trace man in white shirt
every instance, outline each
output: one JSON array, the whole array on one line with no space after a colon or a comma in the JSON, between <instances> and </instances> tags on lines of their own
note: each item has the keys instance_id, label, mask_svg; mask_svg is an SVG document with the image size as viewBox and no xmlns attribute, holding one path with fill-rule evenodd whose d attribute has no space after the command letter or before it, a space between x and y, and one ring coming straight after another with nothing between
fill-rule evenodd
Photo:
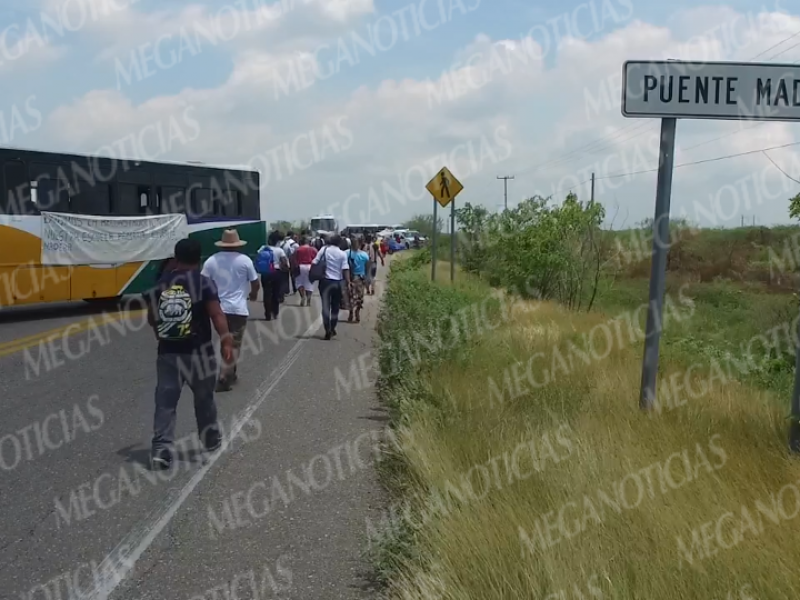
<instances>
[{"instance_id":1,"label":"man in white shirt","mask_svg":"<svg viewBox=\"0 0 800 600\"><path fill-rule=\"evenodd\" d=\"M251 258L238 251L248 242L240 240L237 230L230 229L223 232L221 240L214 244L222 250L211 256L204 264L201 274L213 280L217 287L222 310L226 317L229 330L233 338L233 356L230 362L223 361L217 385L217 392L231 391L233 383L237 380L237 362L249 315L247 300L255 301L258 295L259 287L258 277Z\"/></svg>"},{"instance_id":2,"label":"man in white shirt","mask_svg":"<svg viewBox=\"0 0 800 600\"><path fill-rule=\"evenodd\" d=\"M344 289L343 280L348 286L350 282L349 265L347 255L340 247L343 242L341 236L333 235L326 238L326 244L318 254L311 264L317 264L324 260L325 266L325 278L319 281L319 289L322 302L322 318L325 331L325 340L329 340L336 335L336 328Z\"/></svg>"}]
</instances>

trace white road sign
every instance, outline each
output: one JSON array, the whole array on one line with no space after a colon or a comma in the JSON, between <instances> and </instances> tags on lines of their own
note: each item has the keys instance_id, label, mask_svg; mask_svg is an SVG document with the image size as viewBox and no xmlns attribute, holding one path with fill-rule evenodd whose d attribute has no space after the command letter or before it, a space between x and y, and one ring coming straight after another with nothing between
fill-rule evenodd
<instances>
[{"instance_id":1,"label":"white road sign","mask_svg":"<svg viewBox=\"0 0 800 600\"><path fill-rule=\"evenodd\" d=\"M764 120L787 121L800 120L800 65L759 63L660 61L628 61L623 65L622 100L622 115L633 118L678 118L732 120Z\"/></svg>"}]
</instances>

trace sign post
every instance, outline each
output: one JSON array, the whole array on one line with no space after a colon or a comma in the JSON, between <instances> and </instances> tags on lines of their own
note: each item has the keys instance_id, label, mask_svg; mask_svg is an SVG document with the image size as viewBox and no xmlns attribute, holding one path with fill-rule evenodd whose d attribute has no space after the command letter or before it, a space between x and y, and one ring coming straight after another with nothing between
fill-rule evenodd
<instances>
[{"instance_id":1,"label":"sign post","mask_svg":"<svg viewBox=\"0 0 800 600\"><path fill-rule=\"evenodd\" d=\"M789 441L790 451L796 454L800 454L800 348L796 353L794 385L791 402L789 437ZM797 330L794 335L800 335L800 323Z\"/></svg>"},{"instance_id":2,"label":"sign post","mask_svg":"<svg viewBox=\"0 0 800 600\"><path fill-rule=\"evenodd\" d=\"M669 247L669 218L676 124L677 119L747 120L758 121L800 121L800 66L792 64L665 61L626 61L623 67L622 100L622 115L627 118L662 118L656 200L650 292L640 395L640 409L651 410L656 402L656 386L666 273L666 260ZM796 379L792 403L793 425L790 429L790 447L793 452L800 452L800 374ZM796 362L800 365L800 346Z\"/></svg>"},{"instance_id":3,"label":"sign post","mask_svg":"<svg viewBox=\"0 0 800 600\"><path fill-rule=\"evenodd\" d=\"M431 281L435 282L435 277L437 258L437 247L436 249L437 235L436 227L437 219L437 210L438 204L434 199L433 206L433 229L431 246L432 256L431 277Z\"/></svg>"},{"instance_id":4,"label":"sign post","mask_svg":"<svg viewBox=\"0 0 800 600\"><path fill-rule=\"evenodd\" d=\"M648 310L640 398L640 409L648 410L654 407L659 357L659 349L666 282L666 269L670 240L669 223L672 179L674 164L674 153L676 126L676 118L663 118L661 124L661 133L654 222L653 229L653 240Z\"/></svg>"},{"instance_id":5,"label":"sign post","mask_svg":"<svg viewBox=\"0 0 800 600\"><path fill-rule=\"evenodd\" d=\"M450 227L451 254L450 269L450 278L451 282L454 282L455 276L456 248L455 223L455 201L451 202Z\"/></svg>"},{"instance_id":6,"label":"sign post","mask_svg":"<svg viewBox=\"0 0 800 600\"><path fill-rule=\"evenodd\" d=\"M436 242L438 235L437 204L444 208L453 203L451 207L451 282L454 278L454 263L455 257L453 231L453 225L455 216L454 209L454 198L464 189L463 186L450 171L445 165L425 186L434 198L433 225L432 250L432 260L431 279L435 282L436 258Z\"/></svg>"}]
</instances>

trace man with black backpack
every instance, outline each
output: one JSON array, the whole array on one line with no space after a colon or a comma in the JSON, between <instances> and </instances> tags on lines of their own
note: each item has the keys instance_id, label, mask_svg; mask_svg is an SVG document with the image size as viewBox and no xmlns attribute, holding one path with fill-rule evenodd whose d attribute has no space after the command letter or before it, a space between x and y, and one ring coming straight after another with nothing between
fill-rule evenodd
<instances>
[{"instance_id":1,"label":"man with black backpack","mask_svg":"<svg viewBox=\"0 0 800 600\"><path fill-rule=\"evenodd\" d=\"M217 420L217 409L213 398L217 379L216 353L212 341L212 323L220 338L222 360L229 364L233 357L233 343L214 282L200 273L201 245L197 240L183 239L176 244L173 263L170 269L165 271L154 288L142 296L148 308L148 320L158 342L157 379L155 395L154 435L152 440L151 463L153 469L168 469L173 464L172 448L175 433L177 405L184 385L188 384L194 395L194 408L199 437L204 447L212 452L220 448L222 442Z\"/></svg>"},{"instance_id":2,"label":"man with black backpack","mask_svg":"<svg viewBox=\"0 0 800 600\"><path fill-rule=\"evenodd\" d=\"M284 282L284 274L288 266L288 259L283 249L279 247L281 237L279 232L272 232L269 237L267 244L258 249L255 265L256 270L261 277L261 284L263 292L263 301L265 313L265 320L270 321L278 318Z\"/></svg>"}]
</instances>

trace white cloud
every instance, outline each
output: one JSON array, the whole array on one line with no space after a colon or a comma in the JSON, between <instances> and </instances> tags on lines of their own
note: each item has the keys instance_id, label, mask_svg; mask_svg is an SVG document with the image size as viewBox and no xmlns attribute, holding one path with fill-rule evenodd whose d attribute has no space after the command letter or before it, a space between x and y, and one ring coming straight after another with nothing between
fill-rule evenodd
<instances>
[{"instance_id":1,"label":"white cloud","mask_svg":"<svg viewBox=\"0 0 800 600\"><path fill-rule=\"evenodd\" d=\"M618 171L636 171L656 166L657 123L645 126L620 116L620 89L622 62L631 58L735 59L752 57L800 29L800 17L781 14L753 14L743 20L727 7L709 7L676 13L670 28L636 20L591 41L563 38L554 66L545 68L540 44L524 34L497 41L478 34L467 47L453 50L455 69L444 74L431 72L431 81L411 78L353 85L350 93L333 92L329 86L314 85L291 96L275 100L276 66L309 49L309 41L321 39L327 21L329 39L340 37L343 26L374 11L372 0L315 2L316 20L305 30L273 40L245 40L236 48L230 78L215 89L190 89L135 105L123 92L93 91L53 112L46 127L52 145L88 151L146 130L152 133L154 124L180 129L161 158L244 163L256 156L256 167L271 163L266 194L267 218L304 218L356 196L348 208L350 220L397 220L430 209L430 199L402 201L388 193L391 214L379 219L374 190L402 189L413 197L424 182L419 166L432 175L440 160L453 160L451 167L467 186L460 199L493 207L502 200L502 187L496 175L517 175L509 187L510 197L517 199L538 191L563 195L595 169L599 178ZM789 143L799 139L792 125L774 123L751 128L690 151L687 147L738 129L739 124L679 122L677 163ZM690 209L695 199L709 197L725 183L768 165L763 155L754 155L675 171L672 207ZM618 203L634 222L652 213L655 173L632 178L598 181L599 199L610 204ZM123 30L165 32L209 13L194 5L172 14L138 14L124 23L103 23L116 45L131 43ZM785 203L777 201L746 214L764 214L762 222L785 220ZM791 149L770 154L780 164L793 165ZM533 166L560 158L574 148L582 151L536 171ZM736 36L726 38L724 24L731 22L738 28ZM350 84L353 77L343 70L335 80ZM402 43L385 54L403 55ZM193 138L191 122L198 123L198 135ZM596 106L587 108L587 90ZM580 148L599 138L605 140L587 148ZM292 160L292 144L301 158ZM769 177L784 178L776 169Z\"/></svg>"},{"instance_id":2,"label":"white cloud","mask_svg":"<svg viewBox=\"0 0 800 600\"><path fill-rule=\"evenodd\" d=\"M44 42L42 43L21 41L5 47L0 51L1 56L0 61L0 77L6 78L11 75L20 76L44 69L62 59L67 53L67 46Z\"/></svg>"},{"instance_id":3,"label":"white cloud","mask_svg":"<svg viewBox=\"0 0 800 600\"><path fill-rule=\"evenodd\" d=\"M142 53L142 47L159 45L178 51L181 46L190 47L193 54L223 46L238 48L268 47L271 51L281 46L297 48L302 41L305 47L312 48L319 43L323 36L344 27L352 20L374 12L373 0L276 0L268 3L263 0L247 0L238 2L229 2L219 6L192 4L175 9L147 13L132 7L117 11L104 18L87 22L87 32L105 41L108 45L98 56L99 60L125 59L132 51ZM82 0L99 3L106 0Z\"/></svg>"}]
</instances>

